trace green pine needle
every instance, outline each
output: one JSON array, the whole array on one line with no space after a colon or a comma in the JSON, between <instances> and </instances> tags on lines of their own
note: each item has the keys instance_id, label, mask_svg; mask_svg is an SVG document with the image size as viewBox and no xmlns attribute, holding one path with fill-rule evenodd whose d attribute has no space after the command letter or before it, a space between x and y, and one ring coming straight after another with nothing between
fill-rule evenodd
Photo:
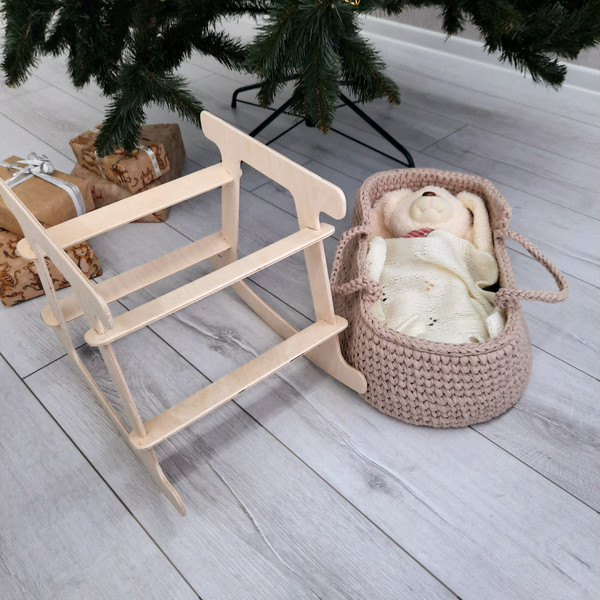
<instances>
[{"instance_id":1,"label":"green pine needle","mask_svg":"<svg viewBox=\"0 0 600 600\"><path fill-rule=\"evenodd\" d=\"M26 81L43 55L66 55L68 72L74 86L82 87L94 80L111 100L97 145L104 154L119 146L134 149L147 106L154 103L166 107L199 126L202 106L175 72L195 51L213 57L231 70L244 68L260 79L259 102L266 107L273 104L284 87L293 78L292 109L310 120L326 133L332 125L340 90L346 87L360 103L383 97L395 105L401 101L397 85L386 73L385 62L369 42L361 36L359 16L377 11L395 15L410 7L438 7L442 29L449 35L457 34L468 21L478 29L486 51L498 53L499 59L530 75L534 81L558 88L563 83L567 69L557 58L575 59L581 50L600 44L600 0L381 0L362 0L356 7L343 0L67 0L1 0L0 17L5 25L2 52L2 67L7 85L18 86ZM250 45L228 34L226 18L242 15L266 16Z\"/></svg>"}]
</instances>

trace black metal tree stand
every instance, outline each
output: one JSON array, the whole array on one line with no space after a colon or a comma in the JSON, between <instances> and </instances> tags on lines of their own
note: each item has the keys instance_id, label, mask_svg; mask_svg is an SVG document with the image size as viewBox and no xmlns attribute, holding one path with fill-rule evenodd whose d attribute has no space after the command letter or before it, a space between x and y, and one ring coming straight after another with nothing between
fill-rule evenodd
<instances>
[{"instance_id":1,"label":"black metal tree stand","mask_svg":"<svg viewBox=\"0 0 600 600\"><path fill-rule=\"evenodd\" d=\"M375 152L410 168L416 167L414 161L409 151L370 117L352 100L341 91L339 97L342 103L338 108L347 106L403 155L405 160L400 159L361 141L333 127L330 130ZM298 117L298 121L265 144L270 145L287 133L303 123L310 127L314 127L314 124L305 118L293 113L287 112L293 100L289 99L276 109L268 108L273 112L248 135L255 137L282 114ZM232 96L231 107L235 108L240 103L260 107L258 103L238 99L238 95L244 92L259 89L260 83L240 87L235 90Z\"/></svg>"}]
</instances>

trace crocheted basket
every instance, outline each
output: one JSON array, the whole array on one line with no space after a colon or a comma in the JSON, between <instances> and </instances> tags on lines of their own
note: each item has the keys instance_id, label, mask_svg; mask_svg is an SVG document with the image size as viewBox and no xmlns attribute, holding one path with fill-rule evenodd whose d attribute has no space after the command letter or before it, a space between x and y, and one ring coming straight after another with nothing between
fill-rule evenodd
<instances>
[{"instance_id":1,"label":"crocheted basket","mask_svg":"<svg viewBox=\"0 0 600 600\"><path fill-rule=\"evenodd\" d=\"M405 169L377 173L366 180L358 191L353 216L353 227L340 238L332 270L331 285L336 313L346 318L350 325L340 336L342 351L347 361L363 373L369 386L362 398L382 412L409 423L440 428L461 427L489 420L513 406L522 395L529 379L531 368L531 344L519 300L537 300L552 303L564 300L568 293L567 283L563 275L524 237L508 229L511 213L509 205L492 183L483 178L460 173L430 169ZM381 294L380 284L367 278L366 262L372 204L386 192L403 188L417 190L427 185L441 186L455 194L465 189L484 198L489 213L499 271L500 288L496 296L496 303L506 311L506 325L500 336L480 343L454 344L432 342L404 335L386 327L373 315L372 306ZM552 292L517 289L514 276L505 245L505 238L516 240L552 274L560 291Z\"/></svg>"}]
</instances>

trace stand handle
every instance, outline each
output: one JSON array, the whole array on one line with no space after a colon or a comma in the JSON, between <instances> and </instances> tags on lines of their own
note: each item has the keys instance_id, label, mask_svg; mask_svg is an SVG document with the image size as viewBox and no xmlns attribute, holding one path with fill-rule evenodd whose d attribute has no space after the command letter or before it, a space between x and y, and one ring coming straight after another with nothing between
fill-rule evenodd
<instances>
[{"instance_id":1,"label":"stand handle","mask_svg":"<svg viewBox=\"0 0 600 600\"><path fill-rule=\"evenodd\" d=\"M369 233L369 227L365 225L352 227L341 236L335 255L330 283L333 296L344 296L359 291L366 291L365 298L374 302L378 300L382 293L382 289L379 283L364 277L359 277L340 285L338 284L340 267L342 263L342 258L347 244L358 235L366 237Z\"/></svg>"},{"instance_id":2,"label":"stand handle","mask_svg":"<svg viewBox=\"0 0 600 600\"><path fill-rule=\"evenodd\" d=\"M554 292L549 291L537 290L521 289L514 287L506 287L499 289L496 295L496 303L499 307L504 308L511 302L515 302L519 300L532 300L541 301L547 303L557 303L565 300L568 295L568 284L563 274L541 253L539 249L526 238L520 234L512 230L508 230L504 233L500 234L500 237L510 238L522 245L536 261L543 265L553 277L559 290Z\"/></svg>"},{"instance_id":3,"label":"stand handle","mask_svg":"<svg viewBox=\"0 0 600 600\"><path fill-rule=\"evenodd\" d=\"M512 287L501 287L496 294L495 301L499 307L504 308L511 302L515 302L519 300L533 300L548 303L556 303L564 301L568 296L568 283L561 271L550 262L533 243L519 233L509 230L499 236L509 238L521 244L535 260L544 266L553 277L558 287L558 291L531 290ZM360 291L366 292L365 298L374 302L378 300L382 292L381 285L377 282L364 277L358 277L343 284L338 284L340 267L347 244L357 236L368 236L369 228L363 224L352 228L344 233L341 237L337 248L330 282L333 296L345 296Z\"/></svg>"}]
</instances>

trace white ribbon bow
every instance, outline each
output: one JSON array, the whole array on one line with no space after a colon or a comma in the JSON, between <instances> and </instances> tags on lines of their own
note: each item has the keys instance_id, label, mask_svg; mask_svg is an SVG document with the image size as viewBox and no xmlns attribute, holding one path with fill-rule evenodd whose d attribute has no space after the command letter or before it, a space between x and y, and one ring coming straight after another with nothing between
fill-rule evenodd
<instances>
[{"instance_id":1,"label":"white ribbon bow","mask_svg":"<svg viewBox=\"0 0 600 600\"><path fill-rule=\"evenodd\" d=\"M34 176L42 179L50 183L59 187L68 193L74 205L77 216L84 214L86 210L84 199L79 188L73 183L51 176L55 169L47 156L34 153L30 153L25 160L20 160L11 164L0 162L0 166L6 167L12 173L12 177L4 181L9 187L13 188Z\"/></svg>"}]
</instances>

